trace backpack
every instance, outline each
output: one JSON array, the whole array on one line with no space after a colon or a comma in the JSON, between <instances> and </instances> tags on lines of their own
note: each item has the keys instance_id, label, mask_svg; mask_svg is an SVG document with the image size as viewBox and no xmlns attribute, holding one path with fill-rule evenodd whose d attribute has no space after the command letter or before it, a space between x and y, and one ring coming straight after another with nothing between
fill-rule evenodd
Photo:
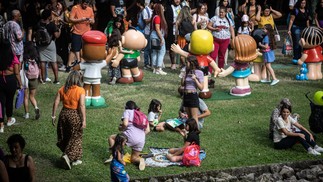
<instances>
[{"instance_id":1,"label":"backpack","mask_svg":"<svg viewBox=\"0 0 323 182\"><path fill-rule=\"evenodd\" d=\"M183 37L185 37L185 35L192 33L194 31L194 27L192 23L189 19L185 19L180 23L179 30L179 35Z\"/></svg>"},{"instance_id":2,"label":"backpack","mask_svg":"<svg viewBox=\"0 0 323 182\"><path fill-rule=\"evenodd\" d=\"M138 109L137 111L135 108L134 113L133 125L138 128L141 129L145 130L147 128L148 124L149 123L146 115Z\"/></svg>"},{"instance_id":3,"label":"backpack","mask_svg":"<svg viewBox=\"0 0 323 182\"><path fill-rule=\"evenodd\" d=\"M39 23L37 27L37 29L35 33L35 41L37 46L48 46L51 42L52 38L48 31L47 31L46 27L42 25Z\"/></svg>"},{"instance_id":4,"label":"backpack","mask_svg":"<svg viewBox=\"0 0 323 182\"><path fill-rule=\"evenodd\" d=\"M305 94L305 95L310 102L311 113L309 117L309 122L310 130L314 132L315 133L322 133L323 131L323 106L317 105L310 99L309 99L308 95L309 93Z\"/></svg>"},{"instance_id":5,"label":"backpack","mask_svg":"<svg viewBox=\"0 0 323 182\"><path fill-rule=\"evenodd\" d=\"M200 152L200 147L194 143L185 148L183 155L182 162L184 166L199 166L201 165L201 161L199 156Z\"/></svg>"},{"instance_id":6,"label":"backpack","mask_svg":"<svg viewBox=\"0 0 323 182\"><path fill-rule=\"evenodd\" d=\"M26 62L25 63L25 73L27 78L30 79L37 79L39 75L39 68L36 62L37 61L31 60Z\"/></svg>"},{"instance_id":7,"label":"backpack","mask_svg":"<svg viewBox=\"0 0 323 182\"><path fill-rule=\"evenodd\" d=\"M139 13L138 22L138 26L140 30L144 30L146 25L146 23L144 19L143 18L143 11L146 11L148 15L148 17L150 17L150 13L148 9L146 8L148 7L144 8L142 12Z\"/></svg>"}]
</instances>

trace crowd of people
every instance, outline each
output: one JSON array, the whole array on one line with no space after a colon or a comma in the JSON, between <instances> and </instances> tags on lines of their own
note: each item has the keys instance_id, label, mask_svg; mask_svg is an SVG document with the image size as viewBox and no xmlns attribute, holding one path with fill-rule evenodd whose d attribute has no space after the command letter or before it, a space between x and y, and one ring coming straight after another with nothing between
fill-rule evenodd
<instances>
[{"instance_id":1,"label":"crowd of people","mask_svg":"<svg viewBox=\"0 0 323 182\"><path fill-rule=\"evenodd\" d=\"M276 85L279 81L271 65L276 60L274 51L276 47L275 32L276 27L275 20L280 18L284 15L272 7L270 1L243 0L239 1L221 0L214 1L216 5L205 0L170 0L166 1L154 0L138 0L134 1L112 0L106 4L109 14L105 18L102 14L102 7L97 6L95 1L91 0L70 1L62 0L41 1L35 0L11 0L0 2L0 51L0 64L0 100L2 117L0 119L0 133L4 132L5 118L7 126L12 126L17 120L13 117L13 100L17 88L25 90L24 107L25 112L24 118L29 120L30 114L28 106L29 99L34 109L36 121L41 115L36 99L36 91L39 83L44 84L51 82L48 72L48 68L52 67L54 78L53 84L60 84L60 75L59 70L69 73L65 83L57 92L53 106L52 115L52 125L56 126L56 111L60 102L64 105L57 121L57 145L62 153L62 160L66 169L71 169L73 165L82 164L82 141L83 129L86 128L85 93L83 86L82 74L78 71L72 70L74 66L84 61L82 57L82 35L92 29L99 29L108 37L107 52L113 51L118 53L127 54L132 52L123 47L122 35L130 29L135 29L143 33L149 44L142 50L144 60L143 68L157 75L167 75L164 61L167 51L170 58L170 70L184 69L185 73L181 78L181 85L184 89L179 118L183 124L175 127L170 127L167 122L161 122L162 110L162 103L156 99L151 100L148 112L148 126L144 129L140 129L133 124L136 112L139 108L134 101L127 101L119 128L121 133L109 136L108 142L111 150L111 157L105 163L111 162L111 181L126 180L130 178L124 170L125 163L122 158L125 144L132 149L131 162L138 164L141 171L145 168L145 161L140 156L145 144L145 137L151 130L160 132L169 129L177 131L184 137L184 144L182 148L170 149L167 158L172 161L181 161L184 149L193 143L200 145L199 134L203 126L204 118L212 114L204 102L197 94L205 88L204 77L211 73L216 74L224 70L227 63L230 42L238 35L242 34L253 35L253 32L260 29L264 34L263 39L256 43L262 55L258 64L254 63L254 72L261 76L249 80ZM320 155L323 149L315 143L313 135L290 115L292 111L290 102L285 99L280 104L272 118L271 127L271 133L275 149L289 148L299 141L311 155ZM313 24L323 31L323 0L317 1L317 5L310 7L307 0L290 1L290 11L287 15L287 32L291 35L293 43L293 61L297 63L301 57L302 48L299 44L303 30ZM35 180L35 165L31 157L22 153L25 143L21 135L12 135L7 141L11 154L6 156L3 165L0 159L1 175L6 170L9 177L3 176L3 180L17 181L16 168L23 168L24 179ZM216 63L215 69L201 70L195 55L180 56L170 49L175 42L184 50L188 52L191 32L199 29L210 31L213 37L214 50L209 55ZM119 59L116 54L109 65L109 84L114 85L122 76L121 67L114 64L113 60ZM30 70L35 62L38 70L36 77L31 75ZM293 125L297 128L294 132Z\"/></svg>"}]
</instances>

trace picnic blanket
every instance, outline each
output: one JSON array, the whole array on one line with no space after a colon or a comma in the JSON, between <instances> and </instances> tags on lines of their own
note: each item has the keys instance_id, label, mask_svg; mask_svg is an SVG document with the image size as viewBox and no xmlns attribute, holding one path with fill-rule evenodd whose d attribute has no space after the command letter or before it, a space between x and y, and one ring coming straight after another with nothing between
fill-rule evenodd
<instances>
[{"instance_id":1,"label":"picnic blanket","mask_svg":"<svg viewBox=\"0 0 323 182\"><path fill-rule=\"evenodd\" d=\"M154 147L150 147L149 149L152 155L150 156L153 156L145 159L146 166L155 167L161 167L174 166L178 166L182 165L182 162L172 162L167 159L166 156L168 152L169 148L162 148ZM201 160L205 159L206 155L205 151L202 148L200 151L200 158Z\"/></svg>"}]
</instances>

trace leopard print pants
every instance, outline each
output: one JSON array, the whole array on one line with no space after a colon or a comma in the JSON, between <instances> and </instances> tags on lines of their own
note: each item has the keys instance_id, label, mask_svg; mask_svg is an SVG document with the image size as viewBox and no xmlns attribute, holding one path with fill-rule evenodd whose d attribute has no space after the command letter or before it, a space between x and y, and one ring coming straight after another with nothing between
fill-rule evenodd
<instances>
[{"instance_id":1,"label":"leopard print pants","mask_svg":"<svg viewBox=\"0 0 323 182\"><path fill-rule=\"evenodd\" d=\"M71 161L75 161L81 159L82 157L82 139L83 131L82 127L81 116L78 111L73 109L63 108L59 116L59 118L57 128L57 145L63 153L67 155Z\"/></svg>"}]
</instances>

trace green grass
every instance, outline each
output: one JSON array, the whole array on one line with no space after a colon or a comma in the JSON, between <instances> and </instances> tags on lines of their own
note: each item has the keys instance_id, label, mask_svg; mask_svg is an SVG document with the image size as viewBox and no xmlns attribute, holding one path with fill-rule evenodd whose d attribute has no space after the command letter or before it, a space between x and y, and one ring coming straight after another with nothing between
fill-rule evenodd
<instances>
[{"instance_id":1,"label":"green grass","mask_svg":"<svg viewBox=\"0 0 323 182\"><path fill-rule=\"evenodd\" d=\"M281 64L274 67L277 77L282 81L275 86L258 83L250 83L252 89L252 95L246 98L227 100L206 100L206 103L213 114L206 119L201 135L201 147L206 150L207 156L200 167L187 168L183 167L176 167L156 168L148 167L143 171L139 171L135 165L129 164L126 169L132 179L155 176L177 174L195 171L203 171L262 164L298 161L319 158L308 155L300 145L296 145L293 149L279 151L273 149L272 143L268 138L269 117L272 110L284 96L290 98L293 104L293 111L301 114L301 123L308 128L308 118L310 114L309 102L303 95L308 92L312 93L323 88L323 81L295 81L295 75L299 73L297 66L285 64L281 60ZM103 165L104 159L108 157L107 148L107 137L118 132L117 127L119 123L126 100L134 100L146 113L151 99L155 98L160 100L163 105L163 120L176 117L181 100L177 92L179 82L178 73L167 69L168 75L164 76L154 75L146 70L143 84L125 85L107 85L106 70L103 70L103 76L101 88L101 95L105 97L108 105L105 109L87 109L87 127L84 131L83 142L83 164L75 167L71 170L67 171L60 168L59 163L61 153L56 146L56 127L51 126L51 113L54 96L60 86L51 84L40 85L38 90L37 97L41 111L41 117L39 121L23 119L23 107L13 112L19 124L11 127L5 127L5 133L1 134L0 141L1 146L8 153L8 148L5 142L12 133L20 133L25 137L27 144L24 152L30 154L35 159L37 181L109 181L110 177L109 165ZM147 136L144 152L148 152L148 147L152 146L159 147L173 147L182 145L183 141L179 134L169 131L161 133L152 132ZM210 91L228 92L234 84L234 79L229 76L222 79L216 79L215 88ZM60 73L62 85L67 75L66 73ZM322 137L318 136L318 144L323 145ZM31 111L31 117L35 116ZM131 149L125 149L130 153Z\"/></svg>"}]
</instances>

